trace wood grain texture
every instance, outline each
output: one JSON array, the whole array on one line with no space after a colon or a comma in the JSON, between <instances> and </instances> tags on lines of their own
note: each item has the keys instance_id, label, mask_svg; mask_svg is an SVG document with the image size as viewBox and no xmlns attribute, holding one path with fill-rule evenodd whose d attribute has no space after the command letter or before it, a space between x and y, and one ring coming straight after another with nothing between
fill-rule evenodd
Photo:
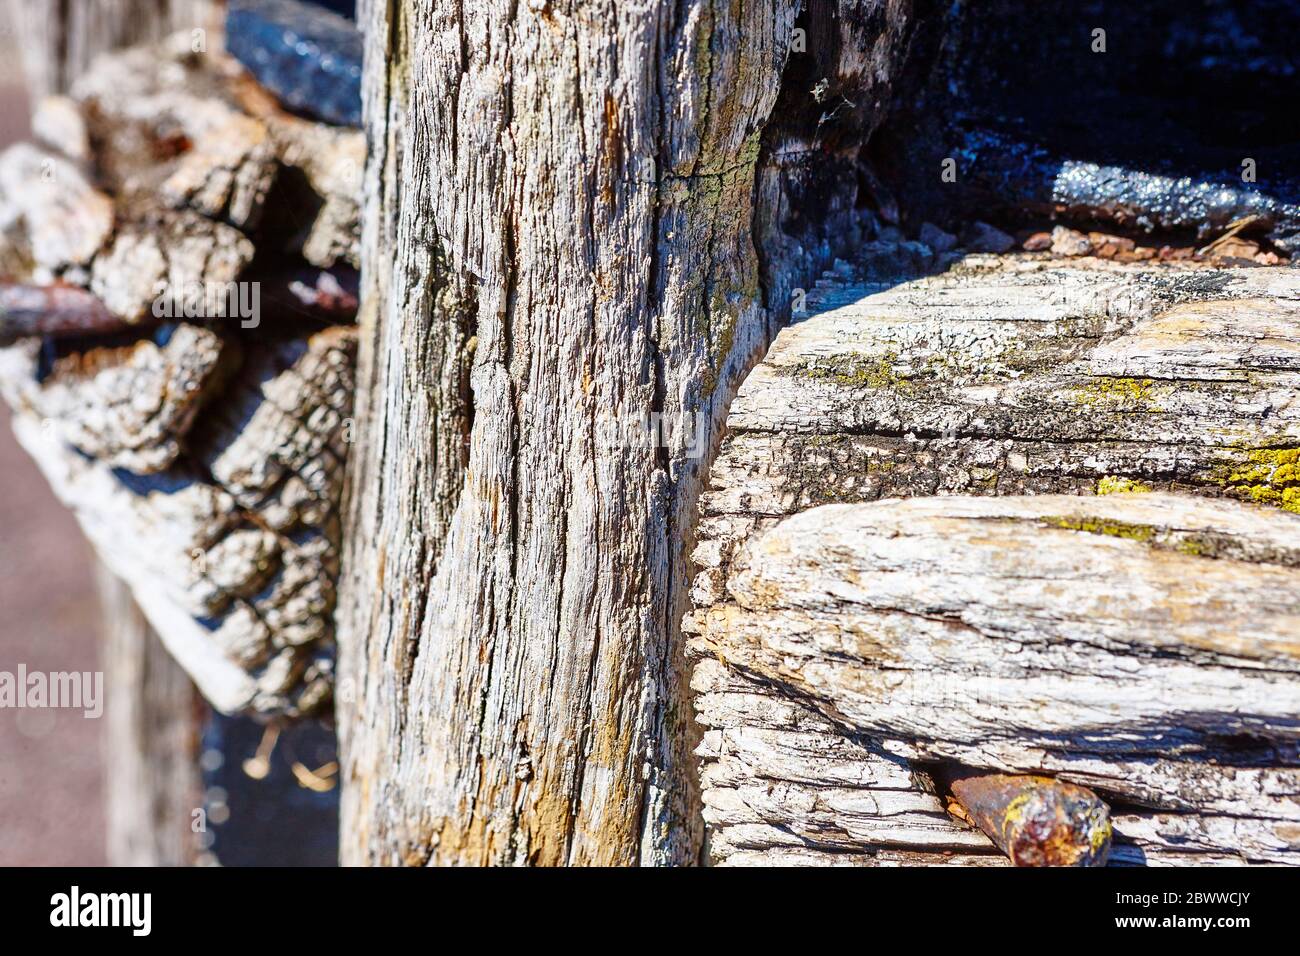
<instances>
[{"instance_id":1,"label":"wood grain texture","mask_svg":"<svg viewBox=\"0 0 1300 956\"><path fill-rule=\"evenodd\" d=\"M1115 806L1117 862L1283 862L1296 853L1295 646L1295 476L1298 315L1291 271L1122 268L1095 261L1068 267L1013 257L970 259L942 277L864 284L848 266L824 282L817 298L825 311L786 330L742 388L702 511L692 618L696 703L705 732L703 781L712 852L718 862L937 862L990 848L982 836L948 818L929 769L948 764L1014 772L1052 772L1100 790ZM1028 492L1100 497L994 498Z\"/></svg>"},{"instance_id":2,"label":"wood grain texture","mask_svg":"<svg viewBox=\"0 0 1300 956\"><path fill-rule=\"evenodd\" d=\"M792 241L781 229L797 173L768 175L778 146L763 139L782 89L799 5L486 3L455 7L403 0L365 4L361 20L368 40L365 106L370 145L364 270L369 276L362 327L359 421L341 621L343 681L355 681L356 703L343 712L345 861L355 863L677 863L697 860L700 835L686 678L677 623L685 609L696 492L733 390L787 311L784 284L827 264L832 243L817 229ZM880 103L899 31L883 32L872 55ZM844 16L908 19L910 4L841 4ZM667 441L606 442L604 430L645 432L665 421ZM851 195L826 226L852 217ZM796 108L821 111L806 86Z\"/></svg>"},{"instance_id":3,"label":"wood grain texture","mask_svg":"<svg viewBox=\"0 0 1300 956\"><path fill-rule=\"evenodd\" d=\"M736 557L728 583L729 599L697 617L697 648L742 673L814 705L834 723L876 741L883 752L913 769L946 763L1017 773L1045 772L1092 787L1125 810L1116 814L1117 858L1172 859L1205 852L1255 862L1293 862L1300 843L1294 797L1300 782L1295 715L1300 704L1300 603L1296 596L1300 518L1248 506L1157 494L1094 497L927 498L813 508L750 540Z\"/></svg>"}]
</instances>

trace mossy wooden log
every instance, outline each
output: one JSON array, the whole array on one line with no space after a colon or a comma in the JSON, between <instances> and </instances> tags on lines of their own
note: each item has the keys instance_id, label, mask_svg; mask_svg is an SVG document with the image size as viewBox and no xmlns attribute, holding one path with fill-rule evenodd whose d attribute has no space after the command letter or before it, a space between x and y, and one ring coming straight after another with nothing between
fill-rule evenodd
<instances>
[{"instance_id":1,"label":"mossy wooden log","mask_svg":"<svg viewBox=\"0 0 1300 956\"><path fill-rule=\"evenodd\" d=\"M1288 797L1296 785L1295 564L1295 457L1300 446L1300 283L1292 270L1120 267L1092 260L1064 268L1041 259L969 259L942 276L867 284L842 276L819 291L822 312L787 329L739 391L710 490L702 496L694 634L696 703L705 732L703 781L714 859L726 862L939 862L990 851L982 835L949 818L929 769L946 764L1008 772L1051 772L1092 786L1114 801L1117 863L1291 861L1300 842ZM807 510L830 502L878 502L871 506Z\"/></svg>"}]
</instances>

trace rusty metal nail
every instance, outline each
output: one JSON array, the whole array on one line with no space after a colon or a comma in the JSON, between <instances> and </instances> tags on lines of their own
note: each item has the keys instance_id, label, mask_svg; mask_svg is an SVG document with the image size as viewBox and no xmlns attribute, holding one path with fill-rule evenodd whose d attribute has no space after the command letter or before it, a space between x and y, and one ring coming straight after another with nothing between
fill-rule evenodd
<instances>
[{"instance_id":1,"label":"rusty metal nail","mask_svg":"<svg viewBox=\"0 0 1300 956\"><path fill-rule=\"evenodd\" d=\"M1108 806L1090 789L1044 777L991 774L959 778L951 783L952 794L970 820L992 839L1016 866L1104 866L1109 853L1112 833Z\"/></svg>"},{"instance_id":2,"label":"rusty metal nail","mask_svg":"<svg viewBox=\"0 0 1300 956\"><path fill-rule=\"evenodd\" d=\"M77 286L61 283L45 286L0 282L0 345L8 345L21 338L41 336L64 336L121 331L130 327L129 323L111 313L95 295Z\"/></svg>"}]
</instances>

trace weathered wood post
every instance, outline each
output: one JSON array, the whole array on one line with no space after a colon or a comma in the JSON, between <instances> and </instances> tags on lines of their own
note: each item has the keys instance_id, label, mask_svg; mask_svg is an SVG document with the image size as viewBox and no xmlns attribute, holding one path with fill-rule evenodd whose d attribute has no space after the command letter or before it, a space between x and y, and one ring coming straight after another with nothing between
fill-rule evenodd
<instances>
[{"instance_id":1,"label":"weathered wood post","mask_svg":"<svg viewBox=\"0 0 1300 956\"><path fill-rule=\"evenodd\" d=\"M202 705L188 676L169 655L135 603L128 587L100 563L97 573L105 636L100 648L106 685L104 751L108 861L114 866L181 866L193 864L199 850L191 811L202 806L202 782L199 770L199 717Z\"/></svg>"},{"instance_id":2,"label":"weathered wood post","mask_svg":"<svg viewBox=\"0 0 1300 956\"><path fill-rule=\"evenodd\" d=\"M808 16L821 41L782 85L793 51L812 50L795 1L766 4L487 2L453 8L427 0L366 4L366 107L370 148L359 408L341 606L341 740L344 756L345 863L684 863L697 859L701 834L692 751L695 741L678 630L686 595L696 492L729 398L787 309L790 280L829 265L830 246L782 233L791 198L835 164L837 142L815 137L822 108L805 76L822 69L817 96L849 93L848 141L871 123L912 16L911 5L874 2L813 3ZM844 195L827 186L818 228L834 231Z\"/></svg>"}]
</instances>

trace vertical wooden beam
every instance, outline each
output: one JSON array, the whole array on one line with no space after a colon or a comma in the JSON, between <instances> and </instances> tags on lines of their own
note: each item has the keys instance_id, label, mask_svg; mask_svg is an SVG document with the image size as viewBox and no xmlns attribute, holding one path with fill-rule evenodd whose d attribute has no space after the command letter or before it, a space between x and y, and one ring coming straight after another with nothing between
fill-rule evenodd
<instances>
[{"instance_id":1,"label":"vertical wooden beam","mask_svg":"<svg viewBox=\"0 0 1300 956\"><path fill-rule=\"evenodd\" d=\"M107 807L107 847L110 866L179 866L192 864L200 847L192 828L194 810L202 808L202 784L197 763L202 705L188 676L165 650L132 598L128 587L96 561L98 589L104 613L102 664L105 676L104 746Z\"/></svg>"},{"instance_id":2,"label":"vertical wooden beam","mask_svg":"<svg viewBox=\"0 0 1300 956\"><path fill-rule=\"evenodd\" d=\"M460 5L400 0L369 3L367 100L370 158L358 443L354 447L340 628L344 759L343 860L352 863L686 863L697 859L701 833L692 750L695 737L677 626L686 605L686 556L700 472L738 378L766 344L769 327L751 229L760 133L775 102L799 2L728 5L661 0L640 4L494 0Z\"/></svg>"}]
</instances>

